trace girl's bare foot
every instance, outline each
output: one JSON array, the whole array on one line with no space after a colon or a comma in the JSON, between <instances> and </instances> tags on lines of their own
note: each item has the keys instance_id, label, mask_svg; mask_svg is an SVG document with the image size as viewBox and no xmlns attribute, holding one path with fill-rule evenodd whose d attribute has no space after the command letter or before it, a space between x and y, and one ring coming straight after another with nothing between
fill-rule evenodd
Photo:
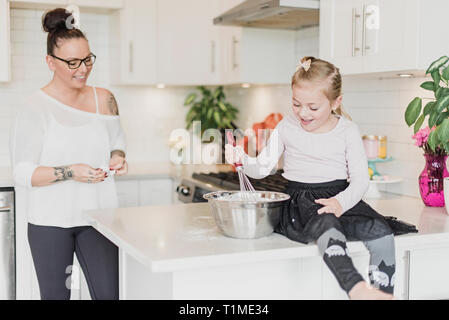
<instances>
[{"instance_id":1,"label":"girl's bare foot","mask_svg":"<svg viewBox=\"0 0 449 320\"><path fill-rule=\"evenodd\" d=\"M385 293L380 290L373 287L364 281L360 281L350 290L348 294L350 299L353 300L393 300L394 296L390 294Z\"/></svg>"}]
</instances>

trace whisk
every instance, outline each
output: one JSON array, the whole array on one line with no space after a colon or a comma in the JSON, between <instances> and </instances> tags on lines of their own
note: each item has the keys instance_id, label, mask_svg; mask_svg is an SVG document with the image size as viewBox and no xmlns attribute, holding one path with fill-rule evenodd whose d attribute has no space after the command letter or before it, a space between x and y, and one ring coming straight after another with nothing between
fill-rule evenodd
<instances>
[{"instance_id":1,"label":"whisk","mask_svg":"<svg viewBox=\"0 0 449 320\"><path fill-rule=\"evenodd\" d=\"M243 167L241 162L236 162L233 164L238 174L241 194L242 200L249 201L253 201L257 200L257 194L249 179L244 172ZM226 138L227 136L228 143L232 144L235 148L236 145L236 141L235 143L234 137L231 131L227 131L226 134Z\"/></svg>"}]
</instances>

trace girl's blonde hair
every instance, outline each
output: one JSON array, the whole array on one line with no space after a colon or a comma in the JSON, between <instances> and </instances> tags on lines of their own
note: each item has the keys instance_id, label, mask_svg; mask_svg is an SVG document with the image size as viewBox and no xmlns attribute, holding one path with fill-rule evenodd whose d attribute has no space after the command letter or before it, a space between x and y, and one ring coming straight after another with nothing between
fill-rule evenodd
<instances>
[{"instance_id":1,"label":"girl's blonde hair","mask_svg":"<svg viewBox=\"0 0 449 320\"><path fill-rule=\"evenodd\" d=\"M299 67L292 77L292 86L297 85L301 82L305 81L320 82L324 82L328 84L323 93L332 103L342 94L342 81L339 69L329 62L309 56L305 56L300 61ZM335 111L332 111L332 113L345 117L352 121L350 116L343 110L343 106L340 104ZM308 59L310 62L310 66L302 66L303 64L307 64Z\"/></svg>"}]
</instances>

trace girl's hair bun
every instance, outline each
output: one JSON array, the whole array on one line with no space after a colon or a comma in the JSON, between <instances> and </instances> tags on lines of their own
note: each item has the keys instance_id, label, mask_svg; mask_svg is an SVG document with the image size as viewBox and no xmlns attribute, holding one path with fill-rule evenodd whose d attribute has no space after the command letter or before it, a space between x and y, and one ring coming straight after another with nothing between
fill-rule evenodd
<instances>
[{"instance_id":1,"label":"girl's hair bun","mask_svg":"<svg viewBox=\"0 0 449 320\"><path fill-rule=\"evenodd\" d=\"M73 19L71 18L70 18L72 14L65 9L63 8L57 8L46 12L43 16L42 22L43 28L45 32L51 33L57 30L66 29L67 29L67 23L68 19Z\"/></svg>"}]
</instances>

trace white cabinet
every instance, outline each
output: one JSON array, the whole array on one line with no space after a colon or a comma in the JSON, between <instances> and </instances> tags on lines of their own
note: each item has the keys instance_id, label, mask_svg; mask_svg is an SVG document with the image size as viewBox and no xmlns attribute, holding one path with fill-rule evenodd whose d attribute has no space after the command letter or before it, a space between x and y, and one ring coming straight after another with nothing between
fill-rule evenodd
<instances>
[{"instance_id":1,"label":"white cabinet","mask_svg":"<svg viewBox=\"0 0 449 320\"><path fill-rule=\"evenodd\" d=\"M139 206L162 205L168 205L173 203L174 185L172 178L155 178L153 179L125 180L116 180L116 184L119 204L119 207L132 207Z\"/></svg>"},{"instance_id":2,"label":"white cabinet","mask_svg":"<svg viewBox=\"0 0 449 320\"><path fill-rule=\"evenodd\" d=\"M116 84L126 84L149 85L156 83L157 75L157 0L126 0L122 9L113 13L111 27L111 36L112 54L111 59L112 81Z\"/></svg>"},{"instance_id":3,"label":"white cabinet","mask_svg":"<svg viewBox=\"0 0 449 320\"><path fill-rule=\"evenodd\" d=\"M78 6L81 8L88 8L103 9L101 8L108 9L121 9L124 5L124 0L94 0L96 1L88 0L64 0L69 4L73 4Z\"/></svg>"},{"instance_id":4,"label":"white cabinet","mask_svg":"<svg viewBox=\"0 0 449 320\"><path fill-rule=\"evenodd\" d=\"M194 0L190 1L172 0L127 0L123 9L115 14L111 41L114 48L112 58L114 83L121 84L153 85L157 84L174 85L209 85L251 83L269 84L288 83L295 67L295 31L246 28L213 25L213 18L243 1L237 0L230 2L223 0Z\"/></svg>"},{"instance_id":5,"label":"white cabinet","mask_svg":"<svg viewBox=\"0 0 449 320\"><path fill-rule=\"evenodd\" d=\"M7 82L11 80L11 74L10 51L10 17L9 0L0 0L0 82Z\"/></svg>"},{"instance_id":6,"label":"white cabinet","mask_svg":"<svg viewBox=\"0 0 449 320\"><path fill-rule=\"evenodd\" d=\"M409 254L409 277L408 298L412 300L419 299L449 299L449 247L444 247L440 248L431 248L411 250Z\"/></svg>"},{"instance_id":7,"label":"white cabinet","mask_svg":"<svg viewBox=\"0 0 449 320\"><path fill-rule=\"evenodd\" d=\"M139 205L139 180L116 180L116 186L118 199L119 207L133 207Z\"/></svg>"},{"instance_id":8,"label":"white cabinet","mask_svg":"<svg viewBox=\"0 0 449 320\"><path fill-rule=\"evenodd\" d=\"M328 0L320 0L320 58L331 61L340 68L342 74L348 75L365 73L410 71L425 70L430 63L449 51L449 43L440 40L446 37L444 13L449 10L449 1L439 0L348 0L344 1Z\"/></svg>"},{"instance_id":9,"label":"white cabinet","mask_svg":"<svg viewBox=\"0 0 449 320\"><path fill-rule=\"evenodd\" d=\"M220 26L221 58L221 80L223 84L238 84L243 83L266 84L285 84L290 82L295 69L297 57L295 57L295 31L285 30L254 28L246 28L230 26ZM243 2L243 0L221 0L221 14Z\"/></svg>"},{"instance_id":10,"label":"white cabinet","mask_svg":"<svg viewBox=\"0 0 449 320\"><path fill-rule=\"evenodd\" d=\"M192 0L188 1L170 0L158 0L158 43L157 47L158 55L158 83L173 85L211 85L220 83L219 74L220 49L219 36L219 27L213 25L213 18L220 13L219 0Z\"/></svg>"},{"instance_id":11,"label":"white cabinet","mask_svg":"<svg viewBox=\"0 0 449 320\"><path fill-rule=\"evenodd\" d=\"M139 181L139 206L162 205L168 205L172 204L173 196L173 191L172 189L173 183L171 179L151 179L147 180L143 180Z\"/></svg>"},{"instance_id":12,"label":"white cabinet","mask_svg":"<svg viewBox=\"0 0 449 320\"><path fill-rule=\"evenodd\" d=\"M362 28L360 8L364 0L348 0L337 3L331 0L320 1L320 58L331 61L340 68L341 73L349 74L361 72L363 68L363 61L361 53L361 30Z\"/></svg>"},{"instance_id":13,"label":"white cabinet","mask_svg":"<svg viewBox=\"0 0 449 320\"><path fill-rule=\"evenodd\" d=\"M290 82L295 69L295 31L285 30L250 28L240 28L223 26L221 38L223 48L222 59L222 80L223 84L236 84L243 83L266 84L286 84Z\"/></svg>"},{"instance_id":14,"label":"white cabinet","mask_svg":"<svg viewBox=\"0 0 449 320\"><path fill-rule=\"evenodd\" d=\"M68 4L68 0L10 0L11 4L15 7L22 8L41 8L45 6L59 6L57 5L63 6Z\"/></svg>"},{"instance_id":15,"label":"white cabinet","mask_svg":"<svg viewBox=\"0 0 449 320\"><path fill-rule=\"evenodd\" d=\"M243 83L266 84L281 84L290 83L293 74L295 69L297 57L295 57L295 31L287 30L266 29L256 28L246 28L230 26L220 26L221 58L221 80L223 84L238 84ZM221 14L243 2L243 0L221 0Z\"/></svg>"},{"instance_id":16,"label":"white cabinet","mask_svg":"<svg viewBox=\"0 0 449 320\"><path fill-rule=\"evenodd\" d=\"M123 0L97 0L93 1L89 0L10 0L11 4L16 8L40 9L41 8L54 8L58 6L64 7L71 4L79 6L81 8L101 9L106 9L106 11L112 9L119 9L123 7Z\"/></svg>"},{"instance_id":17,"label":"white cabinet","mask_svg":"<svg viewBox=\"0 0 449 320\"><path fill-rule=\"evenodd\" d=\"M362 6L362 22L363 20L363 11L365 16L365 35L362 34L362 45L364 39L365 46L361 48L364 55L364 71L369 73L399 70L416 69L417 48L415 46L419 29L417 22L419 19L418 5L420 1L410 0L375 0L365 2L364 12Z\"/></svg>"}]
</instances>

